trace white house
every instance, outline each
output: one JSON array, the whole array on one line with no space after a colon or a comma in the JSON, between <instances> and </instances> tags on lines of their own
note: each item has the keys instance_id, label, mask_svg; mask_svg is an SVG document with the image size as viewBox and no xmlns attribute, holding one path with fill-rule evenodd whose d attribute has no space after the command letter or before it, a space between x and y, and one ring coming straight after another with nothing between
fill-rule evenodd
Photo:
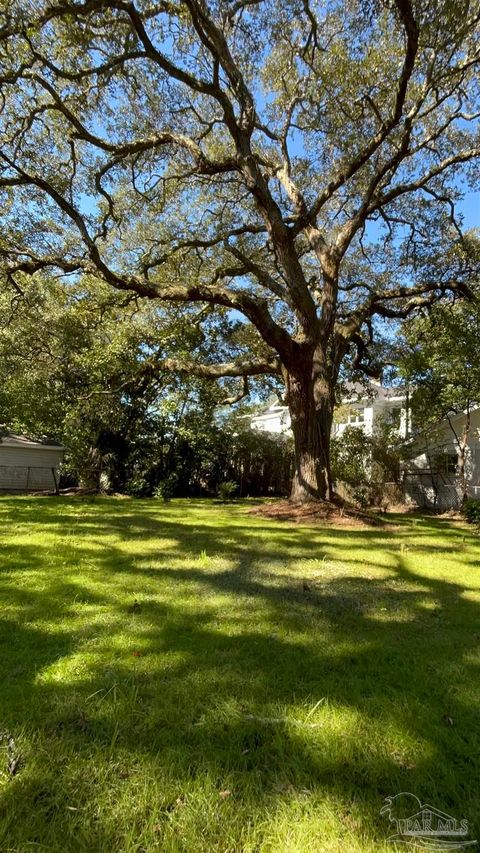
<instances>
[{"instance_id":1,"label":"white house","mask_svg":"<svg viewBox=\"0 0 480 853\"><path fill-rule=\"evenodd\" d=\"M264 409L253 416L250 421L250 425L252 430L274 434L285 434L290 433L291 422L289 412L287 407L279 403L277 397L273 402L268 404Z\"/></svg>"},{"instance_id":2,"label":"white house","mask_svg":"<svg viewBox=\"0 0 480 853\"><path fill-rule=\"evenodd\" d=\"M393 387L385 387L378 383L371 380L367 390L359 383L347 383L347 393L341 405L337 410L335 415L332 433L334 437L340 437L348 425L361 428L370 437L382 423L392 423L397 427L399 437L404 438L409 434L409 408L408 395L403 388Z\"/></svg>"},{"instance_id":3,"label":"white house","mask_svg":"<svg viewBox=\"0 0 480 853\"><path fill-rule=\"evenodd\" d=\"M379 383L370 382L367 390L360 384L349 384L342 404L336 411L332 432L333 437L340 437L348 425L360 428L368 435L372 435L380 424L390 421L397 425L399 438L405 439L410 437L408 461L403 464L403 481L405 498L407 502L427 508L444 509L460 507L462 499L462 486L460 474L461 437L464 431L467 415L463 413L456 414L431 428L416 434L412 431L408 395L403 389L382 387ZM470 427L465 453L465 471L468 495L480 498L480 405L470 412ZM290 416L287 407L275 401L251 419L251 429L272 433L290 434Z\"/></svg>"},{"instance_id":4,"label":"white house","mask_svg":"<svg viewBox=\"0 0 480 853\"><path fill-rule=\"evenodd\" d=\"M341 436L347 426L359 427L368 435L372 435L375 429L381 422L392 421L398 425L399 436L406 437L409 431L408 400L403 388L386 388L372 381L367 389L359 383L350 383L346 386L347 392L341 406L337 409L332 431L333 437ZM278 434L288 434L291 428L290 415L287 407L275 400L251 419L251 429Z\"/></svg>"},{"instance_id":5,"label":"white house","mask_svg":"<svg viewBox=\"0 0 480 853\"><path fill-rule=\"evenodd\" d=\"M411 440L409 459L404 468L404 481L406 498L409 502L425 507L440 509L457 508L461 505L463 493L460 471L461 449L468 414L462 412L451 416L430 429L413 436ZM468 496L480 498L480 406L470 411L470 425L464 451L465 478Z\"/></svg>"},{"instance_id":6,"label":"white house","mask_svg":"<svg viewBox=\"0 0 480 853\"><path fill-rule=\"evenodd\" d=\"M46 440L36 441L26 437L0 431L0 492L56 491L58 487L58 467L63 458L64 448L59 444Z\"/></svg>"}]
</instances>

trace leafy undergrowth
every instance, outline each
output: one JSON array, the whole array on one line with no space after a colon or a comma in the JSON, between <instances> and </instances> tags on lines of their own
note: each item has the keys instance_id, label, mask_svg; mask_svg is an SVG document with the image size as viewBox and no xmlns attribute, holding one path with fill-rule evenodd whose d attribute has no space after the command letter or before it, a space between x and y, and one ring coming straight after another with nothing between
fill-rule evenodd
<instances>
[{"instance_id":1,"label":"leafy undergrowth","mask_svg":"<svg viewBox=\"0 0 480 853\"><path fill-rule=\"evenodd\" d=\"M469 530L446 520L399 515L385 528L307 527L250 515L247 502L226 506L207 502L56 498L1 498L0 627L0 850L4 853L96 853L156 851L181 853L387 853L394 826L380 813L385 797L406 791L459 819L468 819L471 839L480 837L478 794L480 780L479 671L480 602L479 541Z\"/></svg>"}]
</instances>

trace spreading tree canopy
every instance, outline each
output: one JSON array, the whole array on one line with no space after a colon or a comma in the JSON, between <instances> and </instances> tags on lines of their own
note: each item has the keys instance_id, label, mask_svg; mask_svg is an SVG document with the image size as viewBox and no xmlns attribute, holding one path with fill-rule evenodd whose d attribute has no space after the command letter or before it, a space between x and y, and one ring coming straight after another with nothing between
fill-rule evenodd
<instances>
[{"instance_id":1,"label":"spreading tree canopy","mask_svg":"<svg viewBox=\"0 0 480 853\"><path fill-rule=\"evenodd\" d=\"M466 290L471 271L466 253L449 249L462 239L455 206L464 188L474 185L479 141L479 3L462 0L281 0L83 0L6 1L0 27L2 237L0 243L7 281L16 288L19 273L36 274L48 268L70 276L81 272L142 297L243 317L249 326L235 360L209 359L158 359L158 367L182 370L212 378L239 377L268 374L282 378L292 419L297 459L293 496L302 499L331 496L329 445L335 390L345 358L358 369L373 370L368 353L379 319L402 318L448 294ZM440 254L449 260L442 267L436 260Z\"/></svg>"},{"instance_id":2,"label":"spreading tree canopy","mask_svg":"<svg viewBox=\"0 0 480 853\"><path fill-rule=\"evenodd\" d=\"M192 348L207 360L222 350L236 356L236 332L243 333L242 324L211 317L208 336L177 306L155 307L154 303L125 295L97 281L81 275L65 289L63 283L44 274L34 277L16 276L21 293L0 292L0 427L33 436L54 438L66 446L65 469L86 488L109 484L110 488L150 494L158 481L171 473L178 465L177 437L181 436L190 457L198 456L198 467L205 469L208 449L211 458L218 458L221 445L231 448L212 416L216 408L229 413L225 404L235 396L235 389L222 388L205 380L158 369L158 358L167 358L173 353L186 359Z\"/></svg>"}]
</instances>

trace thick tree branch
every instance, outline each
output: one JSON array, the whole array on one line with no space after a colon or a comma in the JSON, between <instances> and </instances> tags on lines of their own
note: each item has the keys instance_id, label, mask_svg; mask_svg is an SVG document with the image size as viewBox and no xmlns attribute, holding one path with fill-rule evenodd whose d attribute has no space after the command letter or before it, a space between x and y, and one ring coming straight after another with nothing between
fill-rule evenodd
<instances>
[{"instance_id":1,"label":"thick tree branch","mask_svg":"<svg viewBox=\"0 0 480 853\"><path fill-rule=\"evenodd\" d=\"M432 180L445 172L453 166L471 161L480 157L480 146L464 150L450 156L444 159L425 173L419 179L409 182L399 184L388 191L373 198L368 209L369 214L390 203L399 197L408 193L412 193L423 188Z\"/></svg>"},{"instance_id":2,"label":"thick tree branch","mask_svg":"<svg viewBox=\"0 0 480 853\"><path fill-rule=\"evenodd\" d=\"M56 189L44 179L28 174L5 155L0 154L11 168L18 172L24 182L40 189L55 202L58 206L75 224L88 251L93 266L103 279L117 289L134 291L140 295L168 302L190 302L194 301L220 305L241 311L255 325L268 345L277 351L287 363L291 363L295 358L297 347L290 334L274 321L270 313L266 302L248 291L235 290L220 286L215 281L205 284L198 283L183 285L167 285L136 276L122 276L112 270L102 258L98 247L90 235L84 218L74 206ZM85 266L86 270L92 271L90 264ZM62 260L58 263L62 269Z\"/></svg>"},{"instance_id":3,"label":"thick tree branch","mask_svg":"<svg viewBox=\"0 0 480 853\"><path fill-rule=\"evenodd\" d=\"M335 324L335 334L347 342L355 339L365 321L376 315L391 319L405 319L415 310L432 304L438 300L439 296L448 293L457 293L466 298L473 298L472 292L464 281L453 279L446 281L425 282L417 286L404 286L381 291L373 291L370 295L356 311L351 314L347 320L339 321ZM393 302L401 303L397 305L389 305Z\"/></svg>"},{"instance_id":4,"label":"thick tree branch","mask_svg":"<svg viewBox=\"0 0 480 853\"><path fill-rule=\"evenodd\" d=\"M414 16L411 0L395 0L395 4L399 13L405 32L406 44L403 64L397 87L392 113L377 133L357 155L344 167L338 172L319 196L306 215L301 216L296 226L297 233L308 225L314 225L320 211L333 195L340 188L356 174L373 156L392 131L398 124L402 116L409 82L414 70L416 54L418 49L419 29Z\"/></svg>"},{"instance_id":5,"label":"thick tree branch","mask_svg":"<svg viewBox=\"0 0 480 853\"><path fill-rule=\"evenodd\" d=\"M195 140L183 134L167 131L155 133L152 136L122 144L108 141L90 132L75 114L68 107L64 100L49 82L36 73L32 77L52 96L54 103L51 108L56 109L65 117L75 130L74 137L82 140L104 151L114 154L115 159L103 167L103 172L117 164L121 158L149 151L167 145L174 145L187 151L195 161L199 174L214 175L237 170L238 166L234 158L221 159L213 161L208 158Z\"/></svg>"},{"instance_id":6,"label":"thick tree branch","mask_svg":"<svg viewBox=\"0 0 480 853\"><path fill-rule=\"evenodd\" d=\"M154 370L161 369L179 373L183 373L207 379L217 379L231 377L244 377L264 375L281 375L280 361L274 358L270 361L260 361L230 362L214 364L202 364L192 361L185 361L178 359L168 358L154 361L152 366Z\"/></svg>"}]
</instances>

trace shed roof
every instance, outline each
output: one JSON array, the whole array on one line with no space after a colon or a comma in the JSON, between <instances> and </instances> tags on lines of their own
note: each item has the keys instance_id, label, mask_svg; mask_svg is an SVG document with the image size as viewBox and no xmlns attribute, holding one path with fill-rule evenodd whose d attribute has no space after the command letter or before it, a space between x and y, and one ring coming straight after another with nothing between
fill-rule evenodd
<instances>
[{"instance_id":1,"label":"shed roof","mask_svg":"<svg viewBox=\"0 0 480 853\"><path fill-rule=\"evenodd\" d=\"M2 430L0 427L0 444L6 446L29 449L55 450L59 451L64 449L63 445L50 439L45 438L37 439L33 439L29 437L12 433L13 432Z\"/></svg>"}]
</instances>

